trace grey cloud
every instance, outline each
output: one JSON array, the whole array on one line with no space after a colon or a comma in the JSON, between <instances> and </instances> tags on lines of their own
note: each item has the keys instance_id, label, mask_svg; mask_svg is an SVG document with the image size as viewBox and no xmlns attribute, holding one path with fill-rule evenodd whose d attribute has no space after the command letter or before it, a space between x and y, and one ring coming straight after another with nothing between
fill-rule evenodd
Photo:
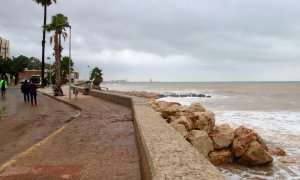
<instances>
[{"instance_id":1,"label":"grey cloud","mask_svg":"<svg viewBox=\"0 0 300 180\"><path fill-rule=\"evenodd\" d=\"M105 71L104 75L107 80L126 77L130 80L147 80L151 75L164 80L175 81L179 79L186 81L209 80L238 80L237 77L247 80L257 80L262 79L277 80L276 76L272 77L273 72L281 70L286 73L281 79L299 80L295 75L299 77L297 65L299 68L300 26L298 22L300 15L300 2L291 0L284 1L278 0L254 0L250 1L232 0L225 1L221 0L202 1L190 0L185 1L179 0L166 1L152 0L137 1L131 0L113 1L98 0L74 1L70 0L58 0L56 5L49 7L48 22L51 16L57 13L62 13L69 17L69 21L72 26L72 50L75 63L86 75L88 70L87 65L99 66ZM39 57L40 53L42 13L42 8L33 2L22 0L17 3L10 0L2 0L0 10L0 28L10 40L13 48L12 52ZM107 61L107 56L102 55L107 51L114 52L120 52L127 50L134 52L130 62L120 61L121 57L117 53ZM172 63L172 56L182 56L178 63ZM64 42L64 55L68 55L68 42ZM47 53L49 57L52 53L52 47L47 43ZM151 57L156 63L139 60ZM181 74L180 78L175 75Z\"/></svg>"}]
</instances>

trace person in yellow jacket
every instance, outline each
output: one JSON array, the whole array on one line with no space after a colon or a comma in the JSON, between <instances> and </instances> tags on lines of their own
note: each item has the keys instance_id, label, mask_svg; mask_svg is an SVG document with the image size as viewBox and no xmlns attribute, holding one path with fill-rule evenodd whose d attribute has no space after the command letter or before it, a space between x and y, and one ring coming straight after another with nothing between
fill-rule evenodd
<instances>
[{"instance_id":1,"label":"person in yellow jacket","mask_svg":"<svg viewBox=\"0 0 300 180\"><path fill-rule=\"evenodd\" d=\"M0 87L2 96L5 96L6 90L7 88L8 90L8 84L6 80L0 80Z\"/></svg>"}]
</instances>

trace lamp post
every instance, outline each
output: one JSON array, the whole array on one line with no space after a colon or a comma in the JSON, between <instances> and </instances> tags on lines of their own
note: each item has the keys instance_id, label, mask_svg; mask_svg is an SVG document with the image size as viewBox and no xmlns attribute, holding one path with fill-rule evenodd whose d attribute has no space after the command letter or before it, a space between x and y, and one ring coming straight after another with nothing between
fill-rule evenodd
<instances>
[{"instance_id":1,"label":"lamp post","mask_svg":"<svg viewBox=\"0 0 300 180\"><path fill-rule=\"evenodd\" d=\"M69 84L69 99L71 99L71 27L72 26L68 25L69 29L69 36L70 34L69 39L69 66L68 64L69 68L68 78Z\"/></svg>"},{"instance_id":2,"label":"lamp post","mask_svg":"<svg viewBox=\"0 0 300 180\"><path fill-rule=\"evenodd\" d=\"M89 69L88 80L90 80L90 66L88 66Z\"/></svg>"},{"instance_id":3,"label":"lamp post","mask_svg":"<svg viewBox=\"0 0 300 180\"><path fill-rule=\"evenodd\" d=\"M52 81L51 77L52 75L51 64L52 66L51 62L51 58L49 57L46 58L49 60L50 60L50 65L49 70L50 68L50 73L49 84L52 85Z\"/></svg>"}]
</instances>

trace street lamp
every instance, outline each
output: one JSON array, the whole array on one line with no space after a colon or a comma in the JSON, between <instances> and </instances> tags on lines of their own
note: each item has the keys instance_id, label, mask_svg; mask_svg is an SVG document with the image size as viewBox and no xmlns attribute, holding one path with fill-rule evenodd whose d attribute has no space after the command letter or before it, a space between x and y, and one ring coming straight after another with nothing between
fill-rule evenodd
<instances>
[{"instance_id":1,"label":"street lamp","mask_svg":"<svg viewBox=\"0 0 300 180\"><path fill-rule=\"evenodd\" d=\"M52 66L51 62L51 58L49 57L46 58L49 60L50 60L50 73L49 84L52 85L52 80L51 77L52 75L51 64Z\"/></svg>"},{"instance_id":2,"label":"street lamp","mask_svg":"<svg viewBox=\"0 0 300 180\"><path fill-rule=\"evenodd\" d=\"M69 36L70 34L69 41L69 66L68 64L69 68L69 76L68 74L69 78L68 76L69 86L69 99L71 99L71 27L72 26L68 25L69 29Z\"/></svg>"},{"instance_id":3,"label":"street lamp","mask_svg":"<svg viewBox=\"0 0 300 180\"><path fill-rule=\"evenodd\" d=\"M88 66L89 69L88 80L90 80L90 66Z\"/></svg>"}]
</instances>

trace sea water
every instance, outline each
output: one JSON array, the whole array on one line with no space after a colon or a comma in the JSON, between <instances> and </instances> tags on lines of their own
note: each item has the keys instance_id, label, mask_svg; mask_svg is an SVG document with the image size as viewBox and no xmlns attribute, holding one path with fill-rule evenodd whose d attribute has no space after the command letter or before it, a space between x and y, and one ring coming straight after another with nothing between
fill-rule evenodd
<instances>
[{"instance_id":1,"label":"sea water","mask_svg":"<svg viewBox=\"0 0 300 180\"><path fill-rule=\"evenodd\" d=\"M223 166L218 168L225 175L227 179L300 179L300 82L227 82L195 83L148 83L103 83L102 85L112 90L131 91L142 91L153 92L167 95L170 94L191 94L193 93L204 94L211 97L164 97L159 100L178 102L184 105L188 105L199 102L207 109L212 110L216 116L216 124L221 124L228 123L231 127L236 128L242 125L246 127L255 129L265 140L269 146L282 147L287 153L287 157L296 163L282 163L279 159L283 157L274 156L274 161L271 166L263 167L249 168L237 165Z\"/></svg>"}]
</instances>

